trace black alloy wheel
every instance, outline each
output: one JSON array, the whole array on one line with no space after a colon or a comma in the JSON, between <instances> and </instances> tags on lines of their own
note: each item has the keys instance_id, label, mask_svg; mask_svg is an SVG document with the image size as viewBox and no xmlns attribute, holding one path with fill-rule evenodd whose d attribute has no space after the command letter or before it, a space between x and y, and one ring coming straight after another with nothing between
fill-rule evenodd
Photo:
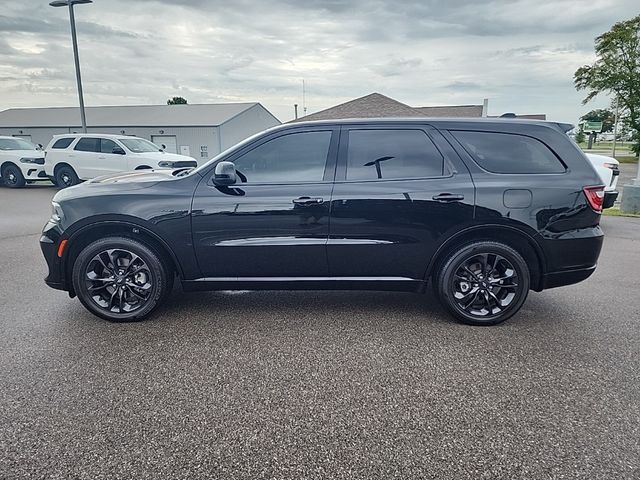
<instances>
[{"instance_id":1,"label":"black alloy wheel","mask_svg":"<svg viewBox=\"0 0 640 480\"><path fill-rule=\"evenodd\" d=\"M63 166L56 170L55 177L55 181L56 185L60 188L65 188L73 186L80 182L78 177L74 170L70 167L66 166Z\"/></svg>"},{"instance_id":2,"label":"black alloy wheel","mask_svg":"<svg viewBox=\"0 0 640 480\"><path fill-rule=\"evenodd\" d=\"M5 167L2 170L2 178L3 182L7 187L12 188L19 188L24 186L26 182L24 177L20 168L12 164L3 166Z\"/></svg>"},{"instance_id":3,"label":"black alloy wheel","mask_svg":"<svg viewBox=\"0 0 640 480\"><path fill-rule=\"evenodd\" d=\"M76 259L73 271L73 280L74 288L83 305L93 313L103 318L114 321L131 321L140 320L148 315L160 304L172 287L173 277L157 255L147 246L135 240L122 237L114 237L97 241L85 248Z\"/></svg>"},{"instance_id":4,"label":"black alloy wheel","mask_svg":"<svg viewBox=\"0 0 640 480\"><path fill-rule=\"evenodd\" d=\"M530 282L529 273L526 263L520 254L509 246L492 242L478 242L465 246L453 252L445 263L440 273L437 286L438 294L445 307L459 319L465 323L476 325L493 325L503 322L518 311L527 297Z\"/></svg>"}]
</instances>

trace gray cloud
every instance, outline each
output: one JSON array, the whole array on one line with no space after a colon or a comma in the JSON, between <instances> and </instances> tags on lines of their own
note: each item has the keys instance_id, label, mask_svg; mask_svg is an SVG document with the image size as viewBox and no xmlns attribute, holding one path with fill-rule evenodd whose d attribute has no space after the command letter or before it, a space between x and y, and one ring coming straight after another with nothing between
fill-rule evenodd
<instances>
[{"instance_id":1,"label":"gray cloud","mask_svg":"<svg viewBox=\"0 0 640 480\"><path fill-rule=\"evenodd\" d=\"M546 112L560 120L574 121L584 108L570 78L577 67L592 60L593 38L617 21L633 16L635 4L632 0L602 0L586 3L581 0L495 0L490 2L414 0L400 2L389 0L273 0L269 2L192 0L95 0L94 4L76 7L86 104L162 103L175 93L187 97L191 103L218 101L261 101L283 120L293 116L293 103L301 104L301 80L306 79L309 112L378 90L408 104L480 103L485 96L490 98L490 111ZM75 105L76 97L67 12L63 9L51 9L46 1L4 4L0 24L0 108L31 105Z\"/></svg>"}]
</instances>

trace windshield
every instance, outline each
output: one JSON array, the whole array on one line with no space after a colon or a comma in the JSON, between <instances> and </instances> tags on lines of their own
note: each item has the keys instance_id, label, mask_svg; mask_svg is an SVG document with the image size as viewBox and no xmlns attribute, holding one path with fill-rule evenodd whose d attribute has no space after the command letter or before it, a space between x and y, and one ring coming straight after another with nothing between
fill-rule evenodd
<instances>
[{"instance_id":1,"label":"windshield","mask_svg":"<svg viewBox=\"0 0 640 480\"><path fill-rule=\"evenodd\" d=\"M158 146L151 142L147 140L139 138L120 138L117 139L125 145L127 149L134 153L157 152L161 150Z\"/></svg>"},{"instance_id":2,"label":"windshield","mask_svg":"<svg viewBox=\"0 0 640 480\"><path fill-rule=\"evenodd\" d=\"M29 142L20 138L0 138L0 150L36 150L36 146Z\"/></svg>"}]
</instances>

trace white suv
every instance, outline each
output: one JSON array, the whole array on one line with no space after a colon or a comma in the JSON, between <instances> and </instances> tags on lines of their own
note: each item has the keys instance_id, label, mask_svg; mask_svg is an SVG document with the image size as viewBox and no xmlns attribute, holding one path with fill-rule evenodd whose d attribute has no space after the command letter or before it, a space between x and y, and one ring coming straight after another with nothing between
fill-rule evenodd
<instances>
[{"instance_id":1,"label":"white suv","mask_svg":"<svg viewBox=\"0 0 640 480\"><path fill-rule=\"evenodd\" d=\"M592 164L605 185L605 194L603 204L603 208L609 208L613 206L618 196L618 192L616 188L620 172L619 169L619 162L615 158L597 154L585 153L586 157Z\"/></svg>"},{"instance_id":2,"label":"white suv","mask_svg":"<svg viewBox=\"0 0 640 480\"><path fill-rule=\"evenodd\" d=\"M45 149L45 172L59 187L64 188L77 184L82 180L86 180L101 176L127 171L144 169L196 167L198 163L191 157L164 152L156 145L145 139L130 136L101 134L65 134L54 136Z\"/></svg>"},{"instance_id":3,"label":"white suv","mask_svg":"<svg viewBox=\"0 0 640 480\"><path fill-rule=\"evenodd\" d=\"M13 188L21 187L28 183L39 180L48 180L43 168L44 162L44 153L31 143L21 138L6 136L0 136L0 172L2 183L7 186Z\"/></svg>"}]
</instances>

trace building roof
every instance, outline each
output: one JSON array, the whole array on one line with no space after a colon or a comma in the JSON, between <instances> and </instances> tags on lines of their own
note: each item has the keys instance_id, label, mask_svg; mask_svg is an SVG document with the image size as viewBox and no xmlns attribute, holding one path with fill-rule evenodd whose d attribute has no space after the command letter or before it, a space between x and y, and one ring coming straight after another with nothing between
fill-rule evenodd
<instances>
[{"instance_id":1,"label":"building roof","mask_svg":"<svg viewBox=\"0 0 640 480\"><path fill-rule=\"evenodd\" d=\"M339 105L293 120L293 122L323 120L363 118L416 117L443 118L479 118L483 116L483 104L412 107L379 93L373 93ZM521 118L537 120L546 120L546 114L534 114L532 115L516 115L517 118Z\"/></svg>"},{"instance_id":2,"label":"building roof","mask_svg":"<svg viewBox=\"0 0 640 480\"><path fill-rule=\"evenodd\" d=\"M86 107L87 126L92 127L112 127L127 126L131 127L180 126L218 126L260 103L191 104L183 105L143 105ZM51 107L49 108L14 108L0 112L0 127L81 127L79 107Z\"/></svg>"},{"instance_id":3,"label":"building roof","mask_svg":"<svg viewBox=\"0 0 640 480\"><path fill-rule=\"evenodd\" d=\"M422 113L407 105L378 93L373 93L324 110L307 115L294 121L321 120L350 118L402 117L425 117Z\"/></svg>"},{"instance_id":4,"label":"building roof","mask_svg":"<svg viewBox=\"0 0 640 480\"><path fill-rule=\"evenodd\" d=\"M483 109L483 105L452 105L448 106L438 106L414 107L414 109L426 116L431 117L471 117L469 118L478 117L482 117Z\"/></svg>"}]
</instances>

